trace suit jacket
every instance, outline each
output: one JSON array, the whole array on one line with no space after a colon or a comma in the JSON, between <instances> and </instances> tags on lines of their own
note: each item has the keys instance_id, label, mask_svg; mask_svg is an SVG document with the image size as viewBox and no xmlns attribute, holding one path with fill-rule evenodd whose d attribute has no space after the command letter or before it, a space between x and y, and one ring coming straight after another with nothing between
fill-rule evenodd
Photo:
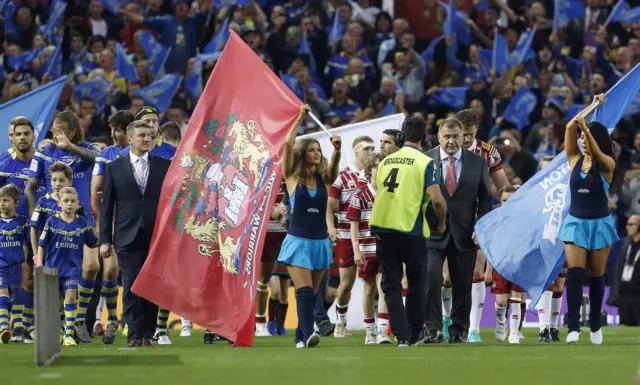
<instances>
[{"instance_id":1,"label":"suit jacket","mask_svg":"<svg viewBox=\"0 0 640 385\"><path fill-rule=\"evenodd\" d=\"M632 243L632 238L628 236L624 238L622 246L620 249L620 253L616 261L614 272L612 276L612 281L609 296L606 302L610 305L617 306L617 302L619 298L620 292L620 287L622 275L625 263L626 255L627 252Z\"/></svg>"},{"instance_id":2,"label":"suit jacket","mask_svg":"<svg viewBox=\"0 0 640 385\"><path fill-rule=\"evenodd\" d=\"M488 168L485 158L463 148L461 158L462 165L456 188L451 196L447 192L441 166L440 145L425 153L433 159L441 175L440 182L441 190L447 205L446 229L444 233L435 232L431 226L431 235L427 240L428 248L445 249L450 237L452 237L458 250L472 250L476 248L472 240L472 236L476 220L490 211L492 207ZM428 208L429 212L434 209Z\"/></svg>"},{"instance_id":3,"label":"suit jacket","mask_svg":"<svg viewBox=\"0 0 640 385\"><path fill-rule=\"evenodd\" d=\"M162 185L169 168L171 161L161 157L150 155L148 159L149 167L149 174L144 196L140 190L135 178L130 158L127 154L111 162L105 167L103 195L100 216L100 243L111 243L117 251L132 245L142 226L149 235L149 240L154 228Z\"/></svg>"}]
</instances>

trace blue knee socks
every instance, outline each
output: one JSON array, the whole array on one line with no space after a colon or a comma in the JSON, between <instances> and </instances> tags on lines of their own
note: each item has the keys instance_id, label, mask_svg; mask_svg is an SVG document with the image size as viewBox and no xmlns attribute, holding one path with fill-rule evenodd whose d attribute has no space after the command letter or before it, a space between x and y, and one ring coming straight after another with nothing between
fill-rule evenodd
<instances>
[{"instance_id":1,"label":"blue knee socks","mask_svg":"<svg viewBox=\"0 0 640 385\"><path fill-rule=\"evenodd\" d=\"M570 267L567 272L566 289L568 312L568 328L569 332L576 331L580 331L580 309L582 301L583 292L584 268L574 267Z\"/></svg>"},{"instance_id":2,"label":"blue knee socks","mask_svg":"<svg viewBox=\"0 0 640 385\"><path fill-rule=\"evenodd\" d=\"M304 343L313 333L313 326L314 320L313 316L314 300L313 289L310 287L301 287L296 290L297 311L298 317L298 327L301 331Z\"/></svg>"},{"instance_id":3,"label":"blue knee socks","mask_svg":"<svg viewBox=\"0 0 640 385\"><path fill-rule=\"evenodd\" d=\"M602 305L604 294L605 283L604 276L598 277L591 277L589 283L589 291L590 307L589 320L591 332L597 332L601 327L601 313Z\"/></svg>"}]
</instances>

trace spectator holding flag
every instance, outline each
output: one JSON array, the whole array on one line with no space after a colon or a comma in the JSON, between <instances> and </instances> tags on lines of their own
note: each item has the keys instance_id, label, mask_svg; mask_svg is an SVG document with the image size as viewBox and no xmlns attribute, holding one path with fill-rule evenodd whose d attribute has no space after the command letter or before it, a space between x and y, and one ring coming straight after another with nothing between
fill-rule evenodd
<instances>
[{"instance_id":1,"label":"spectator holding flag","mask_svg":"<svg viewBox=\"0 0 640 385\"><path fill-rule=\"evenodd\" d=\"M607 128L597 121L585 124L585 117L594 106L604 103L604 95L597 95L592 103L566 125L565 146L571 172L569 187L571 196L569 215L562 221L557 239L563 240L568 266L566 286L568 309L568 324L569 332L566 339L566 343L578 343L580 331L580 309L582 301L585 265L589 262L590 272L589 288L590 310L589 318L591 343L599 345L603 342L600 316L604 293L604 275L611 245L619 240L614 219L609 213L607 194L613 179L615 168L612 144ZM581 129L580 147L577 146L576 128Z\"/></svg>"}]
</instances>

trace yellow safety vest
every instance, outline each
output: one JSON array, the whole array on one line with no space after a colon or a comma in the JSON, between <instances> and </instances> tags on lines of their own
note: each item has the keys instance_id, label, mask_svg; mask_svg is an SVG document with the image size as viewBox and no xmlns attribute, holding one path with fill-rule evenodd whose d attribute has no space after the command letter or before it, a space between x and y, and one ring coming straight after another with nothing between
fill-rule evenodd
<instances>
[{"instance_id":1,"label":"yellow safety vest","mask_svg":"<svg viewBox=\"0 0 640 385\"><path fill-rule=\"evenodd\" d=\"M426 170L432 159L411 146L406 146L395 153L385 158L378 167L377 180L377 191L372 213L370 219L370 226L388 230L394 230L399 232L408 233L412 231L420 213L423 221L422 236L428 239L430 232L425 214L426 208L430 201L430 197L425 188L425 178Z\"/></svg>"}]
</instances>

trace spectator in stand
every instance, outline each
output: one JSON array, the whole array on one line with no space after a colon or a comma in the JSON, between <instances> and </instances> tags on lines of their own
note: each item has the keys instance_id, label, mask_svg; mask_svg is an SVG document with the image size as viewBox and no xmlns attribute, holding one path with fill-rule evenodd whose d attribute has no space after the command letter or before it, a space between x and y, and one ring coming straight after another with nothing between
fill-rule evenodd
<instances>
[{"instance_id":1,"label":"spectator in stand","mask_svg":"<svg viewBox=\"0 0 640 385\"><path fill-rule=\"evenodd\" d=\"M418 107L424 95L424 76L426 69L425 63L420 56L414 51L412 46L407 46L400 49L395 53L394 58L395 71L396 82L406 95L407 110L411 111L415 111Z\"/></svg>"},{"instance_id":2,"label":"spectator in stand","mask_svg":"<svg viewBox=\"0 0 640 385\"><path fill-rule=\"evenodd\" d=\"M145 26L140 24L136 24L126 21L124 28L120 30L119 37L128 53L135 53L137 48L134 43L134 36L138 30L151 30ZM132 14L138 15L142 15L140 6L136 3L130 3L125 6L125 11Z\"/></svg>"},{"instance_id":3,"label":"spectator in stand","mask_svg":"<svg viewBox=\"0 0 640 385\"><path fill-rule=\"evenodd\" d=\"M377 61L378 67L380 68L386 60L388 53L396 47L396 45L400 45L400 40L403 34L409 31L409 24L407 20L403 19L397 19L393 21L392 36L388 39L382 42L380 45Z\"/></svg>"},{"instance_id":4,"label":"spectator in stand","mask_svg":"<svg viewBox=\"0 0 640 385\"><path fill-rule=\"evenodd\" d=\"M366 78L364 64L360 58L354 58L350 60L345 72L344 80L349 84L349 97L363 108L367 105L370 95L373 94L373 89L370 83Z\"/></svg>"},{"instance_id":5,"label":"spectator in stand","mask_svg":"<svg viewBox=\"0 0 640 385\"><path fill-rule=\"evenodd\" d=\"M346 32L342 39L342 51L333 55L327 64L325 71L325 79L329 84L333 84L333 81L344 76L347 65L351 59L356 58L356 57L362 60L365 68L365 76L368 81L372 83L376 82L376 73L371 60L367 55L358 51L358 47L360 43L360 39L353 34Z\"/></svg>"},{"instance_id":6,"label":"spectator in stand","mask_svg":"<svg viewBox=\"0 0 640 385\"><path fill-rule=\"evenodd\" d=\"M348 124L355 120L356 114L360 109L357 103L348 98L348 86L345 80L341 78L334 80L332 91L332 98L329 99L330 111L326 116L328 124L334 127L338 127L342 125Z\"/></svg>"},{"instance_id":7,"label":"spectator in stand","mask_svg":"<svg viewBox=\"0 0 640 385\"><path fill-rule=\"evenodd\" d=\"M640 268L637 272L635 269L640 256L640 215L634 213L628 220L626 226L627 237L625 239L616 263L614 274L614 281L607 304L613 305L618 307L620 319L620 324L626 326L640 326Z\"/></svg>"}]
</instances>

